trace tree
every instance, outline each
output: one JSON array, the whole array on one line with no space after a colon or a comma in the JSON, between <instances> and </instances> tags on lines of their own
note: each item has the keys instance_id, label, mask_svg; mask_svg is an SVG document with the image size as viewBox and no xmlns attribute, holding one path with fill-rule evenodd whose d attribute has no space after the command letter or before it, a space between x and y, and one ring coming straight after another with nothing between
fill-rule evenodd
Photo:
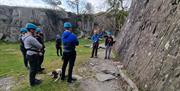
<instances>
[{"instance_id":1,"label":"tree","mask_svg":"<svg viewBox=\"0 0 180 91\"><path fill-rule=\"evenodd\" d=\"M107 17L110 17L112 21L112 23L111 23L115 31L116 30L120 30L120 29L124 23L126 18L128 14L128 13L129 12L125 11L125 7L123 5L124 0L107 0L107 2L110 7L107 11Z\"/></svg>"},{"instance_id":2,"label":"tree","mask_svg":"<svg viewBox=\"0 0 180 91\"><path fill-rule=\"evenodd\" d=\"M54 8L54 9L59 8L61 8L58 6L62 4L61 1L62 0L42 0L45 2Z\"/></svg>"},{"instance_id":3,"label":"tree","mask_svg":"<svg viewBox=\"0 0 180 91\"><path fill-rule=\"evenodd\" d=\"M77 14L79 14L79 7L80 1L78 0L67 0L67 2L69 5L70 6L73 8L76 8L77 12L76 10Z\"/></svg>"},{"instance_id":4,"label":"tree","mask_svg":"<svg viewBox=\"0 0 180 91\"><path fill-rule=\"evenodd\" d=\"M93 12L93 8L91 3L88 2L88 4L87 2L85 7L87 11L87 13L92 13Z\"/></svg>"},{"instance_id":5,"label":"tree","mask_svg":"<svg viewBox=\"0 0 180 91\"><path fill-rule=\"evenodd\" d=\"M94 20L93 19L94 15L92 14L93 12L93 7L91 3L87 2L85 6L86 11L85 9L86 13L85 15L87 16L87 30L90 31L92 30Z\"/></svg>"},{"instance_id":6,"label":"tree","mask_svg":"<svg viewBox=\"0 0 180 91\"><path fill-rule=\"evenodd\" d=\"M110 8L107 10L113 10L113 9L117 10L121 9L124 10L123 1L125 0L107 0L108 5L109 3Z\"/></svg>"}]
</instances>

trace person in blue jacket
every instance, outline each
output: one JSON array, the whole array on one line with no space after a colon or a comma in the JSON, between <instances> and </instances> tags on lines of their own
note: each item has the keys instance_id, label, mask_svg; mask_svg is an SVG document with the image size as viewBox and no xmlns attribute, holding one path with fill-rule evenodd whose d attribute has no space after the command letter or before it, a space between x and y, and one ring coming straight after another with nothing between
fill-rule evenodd
<instances>
[{"instance_id":1,"label":"person in blue jacket","mask_svg":"<svg viewBox=\"0 0 180 91\"><path fill-rule=\"evenodd\" d=\"M94 54L96 59L97 57L98 50L99 44L99 39L101 36L101 34L97 34L99 33L95 30L93 36L92 35L91 39L93 43L92 52L91 58L95 57L94 56Z\"/></svg>"},{"instance_id":2,"label":"person in blue jacket","mask_svg":"<svg viewBox=\"0 0 180 91\"><path fill-rule=\"evenodd\" d=\"M68 62L69 64L68 77L67 82L69 83L73 83L71 82L75 79L72 78L72 74L75 61L76 57L76 51L75 49L77 45L78 47L79 43L79 42L76 35L72 33L72 26L70 22L65 22L64 25L65 30L62 35L63 51L63 58L62 56L63 61L62 72L61 76L61 80L65 80L65 73Z\"/></svg>"}]
</instances>

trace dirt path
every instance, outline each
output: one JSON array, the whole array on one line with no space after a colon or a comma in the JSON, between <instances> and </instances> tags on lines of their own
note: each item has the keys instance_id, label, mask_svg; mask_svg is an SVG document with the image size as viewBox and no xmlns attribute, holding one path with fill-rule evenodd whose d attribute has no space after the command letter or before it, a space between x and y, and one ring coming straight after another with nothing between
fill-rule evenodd
<instances>
[{"instance_id":1,"label":"dirt path","mask_svg":"<svg viewBox=\"0 0 180 91\"><path fill-rule=\"evenodd\" d=\"M90 58L88 62L87 63L83 65L83 67L79 69L80 74L83 78L80 83L80 89L83 91L123 91L121 87L119 82L120 82L119 80L120 76L119 72L116 66L113 65L111 60L106 60L102 59L104 58L104 53L102 49L101 49L99 53L98 54L98 58Z\"/></svg>"},{"instance_id":2,"label":"dirt path","mask_svg":"<svg viewBox=\"0 0 180 91\"><path fill-rule=\"evenodd\" d=\"M118 62L113 62L113 60L105 60L104 57L104 50L102 49L100 49L98 55L100 57L96 58L90 58L88 62L83 65L79 70L80 75L84 78L80 81L80 91L138 91L137 87L136 86L123 72L119 66L123 66Z\"/></svg>"}]
</instances>

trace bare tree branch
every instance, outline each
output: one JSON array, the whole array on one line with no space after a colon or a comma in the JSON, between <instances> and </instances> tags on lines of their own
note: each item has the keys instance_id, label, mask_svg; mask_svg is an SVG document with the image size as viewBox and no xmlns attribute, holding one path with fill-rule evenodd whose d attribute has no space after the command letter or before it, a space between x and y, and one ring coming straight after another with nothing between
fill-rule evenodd
<instances>
[{"instance_id":1,"label":"bare tree branch","mask_svg":"<svg viewBox=\"0 0 180 91\"><path fill-rule=\"evenodd\" d=\"M63 4L61 2L61 0L41 0L48 4L52 6L53 7L58 7L59 9L59 5Z\"/></svg>"}]
</instances>

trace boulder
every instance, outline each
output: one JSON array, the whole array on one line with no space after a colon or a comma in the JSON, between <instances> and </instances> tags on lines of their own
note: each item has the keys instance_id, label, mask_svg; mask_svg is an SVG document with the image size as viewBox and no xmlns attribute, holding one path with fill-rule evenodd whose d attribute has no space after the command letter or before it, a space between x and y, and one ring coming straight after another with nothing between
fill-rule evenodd
<instances>
[{"instance_id":1,"label":"boulder","mask_svg":"<svg viewBox=\"0 0 180 91\"><path fill-rule=\"evenodd\" d=\"M96 77L97 80L102 82L107 81L114 79L115 79L115 76L114 76L110 74L98 73L97 72Z\"/></svg>"},{"instance_id":2,"label":"boulder","mask_svg":"<svg viewBox=\"0 0 180 91\"><path fill-rule=\"evenodd\" d=\"M81 80L83 78L81 76L77 75L72 75L72 77L78 80Z\"/></svg>"},{"instance_id":3,"label":"boulder","mask_svg":"<svg viewBox=\"0 0 180 91\"><path fill-rule=\"evenodd\" d=\"M13 77L8 77L4 78L0 78L0 91L11 91L12 87L15 86L15 82Z\"/></svg>"}]
</instances>

